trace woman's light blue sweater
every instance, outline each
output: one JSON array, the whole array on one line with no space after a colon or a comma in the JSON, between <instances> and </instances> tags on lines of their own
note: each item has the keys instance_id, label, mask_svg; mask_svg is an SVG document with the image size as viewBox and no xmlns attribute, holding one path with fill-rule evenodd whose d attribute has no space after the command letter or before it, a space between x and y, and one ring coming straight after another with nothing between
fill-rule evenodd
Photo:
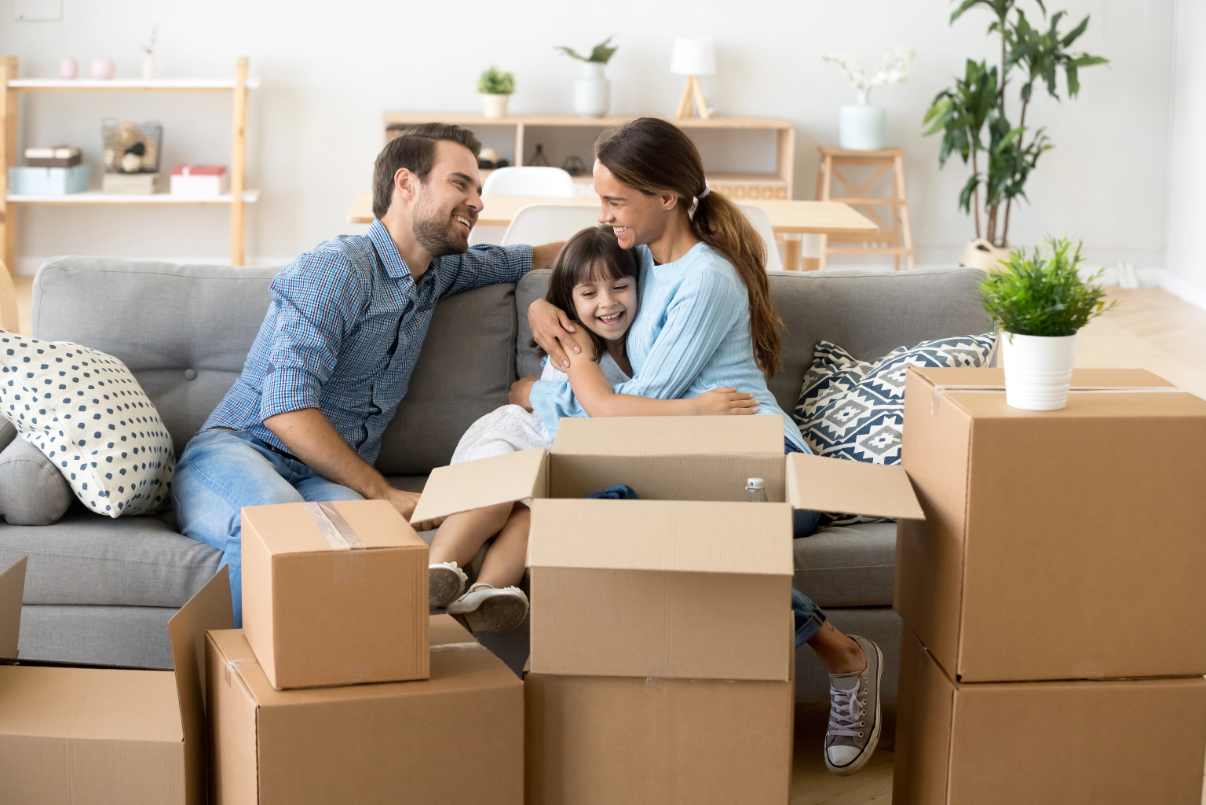
<instances>
[{"instance_id":1,"label":"woman's light blue sweater","mask_svg":"<svg viewBox=\"0 0 1206 805\"><path fill-rule=\"evenodd\" d=\"M779 407L755 361L752 346L748 290L730 262L702 241L677 261L656 266L647 246L640 246L640 309L627 335L627 352L634 371L634 379L615 388L616 393L660 399L677 399L693 397L719 387L732 387L755 396L760 405L759 415L777 415L783 419L786 439L805 452L809 452L795 423ZM551 434L555 434L560 418L589 416L575 398L568 382L538 381L532 387L529 401Z\"/></svg>"}]
</instances>

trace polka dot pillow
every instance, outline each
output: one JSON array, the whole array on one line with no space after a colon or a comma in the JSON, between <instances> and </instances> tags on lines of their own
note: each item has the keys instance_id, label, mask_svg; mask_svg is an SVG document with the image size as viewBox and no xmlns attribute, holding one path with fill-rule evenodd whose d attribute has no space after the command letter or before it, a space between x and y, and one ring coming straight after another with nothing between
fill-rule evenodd
<instances>
[{"instance_id":1,"label":"polka dot pillow","mask_svg":"<svg viewBox=\"0 0 1206 805\"><path fill-rule=\"evenodd\" d=\"M42 451L63 474L77 497L91 510L111 517L155 513L169 504L175 465L172 441L155 408L129 370L120 360L98 351L67 342L47 342L0 330L0 409L27 441Z\"/></svg>"}]
</instances>

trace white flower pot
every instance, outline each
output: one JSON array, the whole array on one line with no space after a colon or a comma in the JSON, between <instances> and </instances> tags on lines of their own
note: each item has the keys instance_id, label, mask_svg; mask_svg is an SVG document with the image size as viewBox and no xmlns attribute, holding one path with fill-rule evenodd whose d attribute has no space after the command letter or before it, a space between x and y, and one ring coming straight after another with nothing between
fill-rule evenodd
<instances>
[{"instance_id":1,"label":"white flower pot","mask_svg":"<svg viewBox=\"0 0 1206 805\"><path fill-rule=\"evenodd\" d=\"M1006 389L1006 402L1011 407L1025 410L1040 411L1058 410L1066 407L1076 349L1077 335L1058 337L1032 336L1002 332L1000 337Z\"/></svg>"},{"instance_id":2,"label":"white flower pot","mask_svg":"<svg viewBox=\"0 0 1206 805\"><path fill-rule=\"evenodd\" d=\"M507 106L510 95L483 94L480 95L483 103L483 113L486 118L501 118L506 116Z\"/></svg>"},{"instance_id":3,"label":"white flower pot","mask_svg":"<svg viewBox=\"0 0 1206 805\"><path fill-rule=\"evenodd\" d=\"M155 79L155 66L152 54L149 53L145 55L142 69L143 79L149 81Z\"/></svg>"},{"instance_id":4,"label":"white flower pot","mask_svg":"<svg viewBox=\"0 0 1206 805\"><path fill-rule=\"evenodd\" d=\"M886 109L869 106L869 92L862 89L859 93L859 105L843 106L840 110L840 122L839 141L842 148L850 150L882 150L886 145L887 114Z\"/></svg>"},{"instance_id":5,"label":"white flower pot","mask_svg":"<svg viewBox=\"0 0 1206 805\"><path fill-rule=\"evenodd\" d=\"M962 253L959 264L966 267L978 268L987 272L995 272L1008 271L1005 263L1013 249L995 247L985 239L976 239L969 242Z\"/></svg>"},{"instance_id":6,"label":"white flower pot","mask_svg":"<svg viewBox=\"0 0 1206 805\"><path fill-rule=\"evenodd\" d=\"M580 74L574 85L573 111L583 118L600 118L607 114L610 102L610 83L604 76L605 64L597 62L585 62L581 64Z\"/></svg>"}]
</instances>

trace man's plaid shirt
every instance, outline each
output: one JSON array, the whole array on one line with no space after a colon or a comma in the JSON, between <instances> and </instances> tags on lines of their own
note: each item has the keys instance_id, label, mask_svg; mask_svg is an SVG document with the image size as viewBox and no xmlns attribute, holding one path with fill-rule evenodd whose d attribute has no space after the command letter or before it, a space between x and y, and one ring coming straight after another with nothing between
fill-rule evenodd
<instances>
[{"instance_id":1,"label":"man's plaid shirt","mask_svg":"<svg viewBox=\"0 0 1206 805\"><path fill-rule=\"evenodd\" d=\"M375 220L365 236L342 236L296 258L272 280L270 306L240 376L201 429L221 426L248 432L280 450L288 449L262 422L275 414L318 407L349 445L369 464L375 463L385 429L406 392L437 300L484 285L517 282L531 268L531 247L474 246L464 254L436 258L416 284L384 225Z\"/></svg>"}]
</instances>

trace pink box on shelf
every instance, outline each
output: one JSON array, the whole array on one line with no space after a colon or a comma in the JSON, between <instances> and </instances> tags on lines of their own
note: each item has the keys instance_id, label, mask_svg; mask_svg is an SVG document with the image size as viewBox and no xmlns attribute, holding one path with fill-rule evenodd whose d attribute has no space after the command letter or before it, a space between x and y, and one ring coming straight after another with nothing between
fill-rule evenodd
<instances>
[{"instance_id":1,"label":"pink box on shelf","mask_svg":"<svg viewBox=\"0 0 1206 805\"><path fill-rule=\"evenodd\" d=\"M172 169L170 183L170 193L174 195L203 198L220 196L229 193L229 178L226 166L220 165L180 165Z\"/></svg>"}]
</instances>

